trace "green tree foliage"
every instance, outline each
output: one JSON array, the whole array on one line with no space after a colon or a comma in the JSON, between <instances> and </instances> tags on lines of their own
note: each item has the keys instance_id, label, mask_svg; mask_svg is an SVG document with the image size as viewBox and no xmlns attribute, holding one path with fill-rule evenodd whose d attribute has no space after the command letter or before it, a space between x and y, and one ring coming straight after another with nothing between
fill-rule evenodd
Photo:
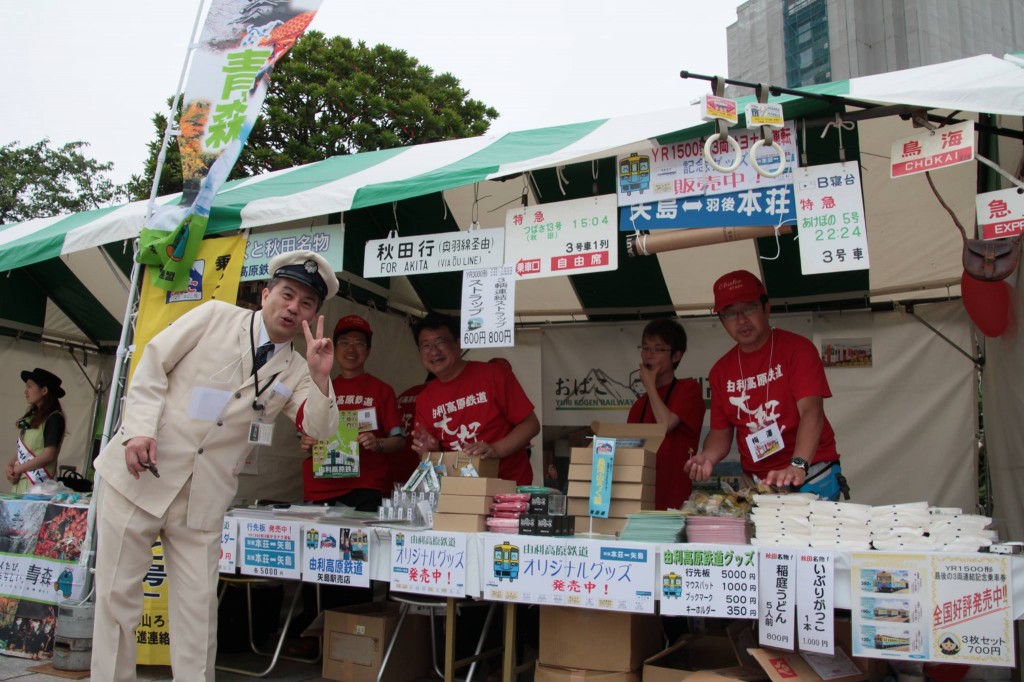
<instances>
[{"instance_id":1,"label":"green tree foliage","mask_svg":"<svg viewBox=\"0 0 1024 682\"><path fill-rule=\"evenodd\" d=\"M322 160L332 156L392 148L405 145L482 135L499 115L495 109L469 97L459 80L449 73L438 74L402 50L383 45L371 47L342 37L326 38L322 33L310 30L276 66L262 112L231 175L233 179ZM159 113L152 118L159 135L149 146L150 153L144 174L133 178L131 192L136 199L148 197L166 117ZM176 145L170 144L158 191L161 195L181 191L180 162Z\"/></svg>"},{"instance_id":2,"label":"green tree foliage","mask_svg":"<svg viewBox=\"0 0 1024 682\"><path fill-rule=\"evenodd\" d=\"M95 209L122 200L126 190L105 176L113 167L112 162L100 163L82 153L89 144L81 141L70 142L56 149L51 147L49 138L21 148L17 141L0 146L0 225L32 219Z\"/></svg>"}]
</instances>

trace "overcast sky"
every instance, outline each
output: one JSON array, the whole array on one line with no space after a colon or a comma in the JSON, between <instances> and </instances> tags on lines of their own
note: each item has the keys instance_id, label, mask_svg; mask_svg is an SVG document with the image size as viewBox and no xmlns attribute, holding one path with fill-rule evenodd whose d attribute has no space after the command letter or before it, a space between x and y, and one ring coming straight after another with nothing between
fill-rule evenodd
<instances>
[{"instance_id":1,"label":"overcast sky","mask_svg":"<svg viewBox=\"0 0 1024 682\"><path fill-rule=\"evenodd\" d=\"M735 21L738 1L650 0L641 3L618 0L375 0L364 2L325 0L310 29L402 49L438 72L451 72L472 96L496 108L501 115L490 131L503 132L682 106L709 89L706 82L679 79L679 70L725 75L727 70L726 27ZM0 90L6 103L0 109L0 145L16 141L26 145L48 136L55 146L78 139L90 143L89 154L100 161L114 162L114 180L120 182L141 171L148 143L154 137L151 116L175 90L200 0L0 0L5 38L5 66L0 69Z\"/></svg>"}]
</instances>

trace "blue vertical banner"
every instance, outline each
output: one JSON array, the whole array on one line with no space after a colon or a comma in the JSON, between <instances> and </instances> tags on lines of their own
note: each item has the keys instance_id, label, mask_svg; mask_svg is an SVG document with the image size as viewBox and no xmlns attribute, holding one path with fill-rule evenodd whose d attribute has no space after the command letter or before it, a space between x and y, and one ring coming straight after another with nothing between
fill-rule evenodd
<instances>
[{"instance_id":1,"label":"blue vertical banner","mask_svg":"<svg viewBox=\"0 0 1024 682\"><path fill-rule=\"evenodd\" d=\"M322 0L281 0L277 2L252 2L248 0L213 0L191 64L179 123L180 133L178 141L183 179L183 194L179 203L159 207L142 230L139 263L155 266L152 283L161 289L175 291L184 289L205 231L214 197L230 173L256 121L266 95L272 69L307 29Z\"/></svg>"},{"instance_id":2,"label":"blue vertical banner","mask_svg":"<svg viewBox=\"0 0 1024 682\"><path fill-rule=\"evenodd\" d=\"M589 516L599 518L608 518L611 500L611 492L615 451L616 447L616 439L596 437L593 440L593 456L591 480L591 491L589 505Z\"/></svg>"}]
</instances>

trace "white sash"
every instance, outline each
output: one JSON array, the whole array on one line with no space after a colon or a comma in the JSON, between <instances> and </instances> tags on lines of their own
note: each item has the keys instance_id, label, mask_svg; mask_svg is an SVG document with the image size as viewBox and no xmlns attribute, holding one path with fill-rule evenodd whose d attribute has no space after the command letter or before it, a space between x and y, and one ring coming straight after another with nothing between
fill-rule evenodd
<instances>
[{"instance_id":1,"label":"white sash","mask_svg":"<svg viewBox=\"0 0 1024 682\"><path fill-rule=\"evenodd\" d=\"M42 484L51 479L44 467L27 471L22 474L26 477L35 485ZM34 455L23 442L20 435L17 440L17 455L18 463L26 463L36 458Z\"/></svg>"}]
</instances>

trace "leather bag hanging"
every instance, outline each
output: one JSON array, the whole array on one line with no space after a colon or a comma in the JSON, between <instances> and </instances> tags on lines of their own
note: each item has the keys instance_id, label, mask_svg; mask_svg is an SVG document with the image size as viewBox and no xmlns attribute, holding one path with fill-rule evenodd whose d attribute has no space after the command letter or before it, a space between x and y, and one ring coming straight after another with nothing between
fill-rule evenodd
<instances>
[{"instance_id":1,"label":"leather bag hanging","mask_svg":"<svg viewBox=\"0 0 1024 682\"><path fill-rule=\"evenodd\" d=\"M1021 250L1021 236L994 240L969 239L964 228L952 210L940 196L930 176L930 172L925 172L926 178L932 191L942 206L950 215L961 234L963 242L962 264L966 273L977 280L989 282L1003 280L1013 273L1018 264Z\"/></svg>"}]
</instances>

